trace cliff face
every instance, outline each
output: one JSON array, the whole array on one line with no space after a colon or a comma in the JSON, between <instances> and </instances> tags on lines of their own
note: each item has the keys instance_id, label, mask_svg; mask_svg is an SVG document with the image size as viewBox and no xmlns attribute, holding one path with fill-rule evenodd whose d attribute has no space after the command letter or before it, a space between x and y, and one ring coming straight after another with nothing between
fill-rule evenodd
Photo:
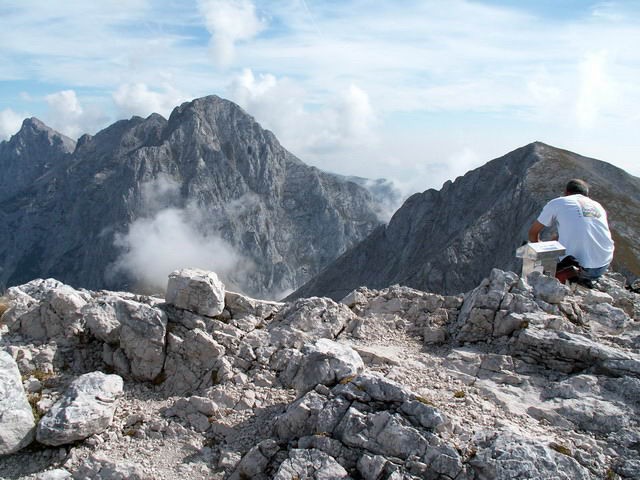
<instances>
[{"instance_id":1,"label":"cliff face","mask_svg":"<svg viewBox=\"0 0 640 480\"><path fill-rule=\"evenodd\" d=\"M153 228L162 211L177 213L190 230L182 236L197 235L202 249L208 249L211 257L240 256L245 267L224 280L253 295L266 296L297 287L345 250L366 236L377 224L376 203L366 188L306 165L282 147L272 133L265 130L237 105L212 95L178 106L167 120L156 114L117 122L94 136L81 136L73 154L66 153L69 142L61 135L50 136L50 130L38 122L39 137L62 139L43 146L37 157L48 165L57 161L56 168L41 168L35 160L18 166L6 152L12 150L17 137L1 144L0 169L9 168L14 178L24 178L0 203L0 217L4 227L0 236L0 284L13 285L34 277L56 277L72 285L90 288L133 288L145 282L127 264L126 250L132 246L126 240L137 222L144 221ZM143 250L154 248L150 243L137 246ZM34 173L21 173L31 167Z\"/></svg>"},{"instance_id":2,"label":"cliff face","mask_svg":"<svg viewBox=\"0 0 640 480\"><path fill-rule=\"evenodd\" d=\"M453 182L447 182L440 191L430 190L414 195L396 212L387 226L380 227L358 245L336 260L319 275L295 292L291 297L326 296L339 299L362 284L376 289L399 283L423 290L450 294L468 291L494 268L518 271L521 266L513 254L527 237L527 231L547 201L562 194L568 178L584 178L592 187L592 197L601 202L607 211L616 246L614 268L632 276L640 275L640 224L637 213L640 208L640 180L609 164L540 143L534 143L516 150L464 175Z\"/></svg>"},{"instance_id":3,"label":"cliff face","mask_svg":"<svg viewBox=\"0 0 640 480\"><path fill-rule=\"evenodd\" d=\"M35 118L29 118L24 121L21 130L7 142L0 142L0 165L2 172L0 179L0 201L6 200L30 185L35 180L52 168L63 162L75 148L75 142L67 137L51 129Z\"/></svg>"}]
</instances>

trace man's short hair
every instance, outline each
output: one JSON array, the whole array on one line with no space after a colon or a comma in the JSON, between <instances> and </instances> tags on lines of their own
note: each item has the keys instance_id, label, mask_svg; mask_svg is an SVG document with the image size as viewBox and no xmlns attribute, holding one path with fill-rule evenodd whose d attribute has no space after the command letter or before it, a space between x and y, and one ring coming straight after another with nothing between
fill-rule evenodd
<instances>
[{"instance_id":1,"label":"man's short hair","mask_svg":"<svg viewBox=\"0 0 640 480\"><path fill-rule=\"evenodd\" d=\"M571 179L566 186L566 192L569 194L581 194L585 196L589 196L589 186L584 180L578 179Z\"/></svg>"}]
</instances>

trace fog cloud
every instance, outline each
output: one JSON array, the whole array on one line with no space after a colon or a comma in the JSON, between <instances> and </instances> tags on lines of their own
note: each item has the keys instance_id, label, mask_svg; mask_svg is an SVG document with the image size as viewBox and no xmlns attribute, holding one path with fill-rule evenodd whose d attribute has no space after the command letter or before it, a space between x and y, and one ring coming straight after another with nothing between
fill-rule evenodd
<instances>
[{"instance_id":1,"label":"fog cloud","mask_svg":"<svg viewBox=\"0 0 640 480\"><path fill-rule=\"evenodd\" d=\"M216 272L228 287L237 289L242 280L251 271L251 263L218 235L212 233L205 212L194 203L182 208L165 206L169 199L177 198L179 185L168 177L161 177L143 185L142 190L143 200L147 206L148 214L132 222L126 233L115 235L115 245L124 251L111 268L111 274L124 273L136 282L136 288L141 290L164 291L168 276L172 271L182 268L199 268Z\"/></svg>"}]
</instances>

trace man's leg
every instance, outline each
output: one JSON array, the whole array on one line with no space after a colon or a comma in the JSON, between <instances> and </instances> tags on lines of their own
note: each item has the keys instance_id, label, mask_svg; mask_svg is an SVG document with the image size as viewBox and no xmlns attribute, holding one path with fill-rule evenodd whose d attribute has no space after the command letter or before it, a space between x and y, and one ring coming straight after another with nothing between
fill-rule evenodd
<instances>
[{"instance_id":1,"label":"man's leg","mask_svg":"<svg viewBox=\"0 0 640 480\"><path fill-rule=\"evenodd\" d=\"M575 258L569 255L565 257L557 264L555 277L562 283L564 284L568 281L571 281L579 276L579 265Z\"/></svg>"},{"instance_id":2,"label":"man's leg","mask_svg":"<svg viewBox=\"0 0 640 480\"><path fill-rule=\"evenodd\" d=\"M609 265L604 265L606 266L595 268L588 268L580 267L579 278L578 283L579 283L589 288L592 288L595 281L597 281L607 270Z\"/></svg>"}]
</instances>

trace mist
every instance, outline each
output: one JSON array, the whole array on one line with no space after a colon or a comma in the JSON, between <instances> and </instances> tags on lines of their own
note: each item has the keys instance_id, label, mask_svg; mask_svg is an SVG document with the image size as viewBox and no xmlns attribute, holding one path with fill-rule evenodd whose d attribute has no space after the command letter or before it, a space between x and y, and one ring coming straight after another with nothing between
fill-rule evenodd
<instances>
[{"instance_id":1,"label":"mist","mask_svg":"<svg viewBox=\"0 0 640 480\"><path fill-rule=\"evenodd\" d=\"M168 276L172 271L183 268L198 268L216 272L228 287L238 290L252 269L252 263L221 237L211 232L212 228L211 221L207 222L207 213L193 202L183 208L166 205L179 201L179 184L169 177L161 176L142 185L141 191L145 214L131 223L126 233L116 234L114 244L123 251L113 264L110 275L124 274L132 280L137 291L164 292Z\"/></svg>"}]
</instances>

